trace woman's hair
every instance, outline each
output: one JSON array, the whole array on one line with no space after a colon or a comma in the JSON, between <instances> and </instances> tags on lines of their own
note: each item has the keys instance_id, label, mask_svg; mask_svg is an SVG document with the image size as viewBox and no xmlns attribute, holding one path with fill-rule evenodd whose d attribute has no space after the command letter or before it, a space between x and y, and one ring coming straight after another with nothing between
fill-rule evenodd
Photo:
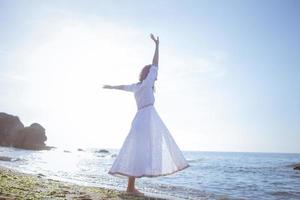
<instances>
[{"instance_id":1,"label":"woman's hair","mask_svg":"<svg viewBox=\"0 0 300 200\"><path fill-rule=\"evenodd\" d=\"M147 65L145 66L144 66L140 73L139 77L139 81L142 82L147 76L149 72L151 65Z\"/></svg>"},{"instance_id":2,"label":"woman's hair","mask_svg":"<svg viewBox=\"0 0 300 200\"><path fill-rule=\"evenodd\" d=\"M139 77L139 79L140 83L146 78L150 70L151 64L147 65L145 65L141 71ZM153 89L155 92L155 88L153 85Z\"/></svg>"}]
</instances>

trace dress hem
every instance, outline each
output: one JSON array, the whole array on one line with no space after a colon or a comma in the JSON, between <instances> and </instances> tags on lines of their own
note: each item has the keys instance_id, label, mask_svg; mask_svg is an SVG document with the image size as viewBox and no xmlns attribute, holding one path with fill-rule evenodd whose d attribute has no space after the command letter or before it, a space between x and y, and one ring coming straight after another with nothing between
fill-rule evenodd
<instances>
[{"instance_id":1,"label":"dress hem","mask_svg":"<svg viewBox=\"0 0 300 200\"><path fill-rule=\"evenodd\" d=\"M108 174L113 175L120 175L130 177L140 178L143 177L147 177L151 178L160 176L164 176L173 174L177 172L185 169L189 167L190 166L188 163L187 165L172 172L168 173L153 175L149 174L145 174L138 176L130 175L125 173L119 172L110 172L109 170Z\"/></svg>"}]
</instances>

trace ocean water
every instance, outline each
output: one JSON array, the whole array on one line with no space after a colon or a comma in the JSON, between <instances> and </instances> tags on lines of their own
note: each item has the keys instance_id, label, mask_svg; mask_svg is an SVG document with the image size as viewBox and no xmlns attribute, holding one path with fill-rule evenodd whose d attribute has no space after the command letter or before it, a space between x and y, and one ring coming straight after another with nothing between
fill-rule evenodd
<instances>
[{"instance_id":1,"label":"ocean water","mask_svg":"<svg viewBox=\"0 0 300 200\"><path fill-rule=\"evenodd\" d=\"M294 169L290 166L291 164L300 163L300 154L260 153L240 153L218 152L183 152L191 167L184 170L168 176L152 178L143 178L137 179L136 184L141 191L169 197L171 199L260 199L264 200L283 199L300 199L300 171ZM42 173L49 178L76 183L84 185L95 186L125 190L126 188L127 179L114 177L107 173L119 150L109 149L109 153L100 153L96 151L100 149L84 149L84 151L72 150L66 152L60 148L42 151L37 151L23 150L14 148L0 147L0 156L8 156L17 159L12 162L0 161L0 165L16 169L23 172L35 174Z\"/></svg>"}]
</instances>

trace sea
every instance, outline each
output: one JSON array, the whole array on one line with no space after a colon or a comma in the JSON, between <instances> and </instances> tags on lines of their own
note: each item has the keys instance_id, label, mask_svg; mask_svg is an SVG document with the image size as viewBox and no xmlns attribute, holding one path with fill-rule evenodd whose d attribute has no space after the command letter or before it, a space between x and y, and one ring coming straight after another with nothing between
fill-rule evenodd
<instances>
[{"instance_id":1,"label":"sea","mask_svg":"<svg viewBox=\"0 0 300 200\"><path fill-rule=\"evenodd\" d=\"M280 199L291 200L300 199L300 171L293 169L292 165L296 163L300 163L300 154L274 153L254 153L230 152L182 151L185 157L190 165L190 167L171 175L161 177L149 178L140 178L136 180L136 185L138 189L147 194L155 194L170 199L217 199L221 200L230 199L240 199L251 200L255 199L268 200L275 200ZM81 149L70 149L56 148L49 150L35 151L6 147L0 147L0 156L5 156L12 157L14 161L0 161L0 165L6 167L30 174L42 174L47 178L69 182L87 186L94 186L122 190L126 190L127 179L115 177L107 173L116 157L118 153L118 149L105 149L109 152L101 151L97 148Z\"/></svg>"}]
</instances>

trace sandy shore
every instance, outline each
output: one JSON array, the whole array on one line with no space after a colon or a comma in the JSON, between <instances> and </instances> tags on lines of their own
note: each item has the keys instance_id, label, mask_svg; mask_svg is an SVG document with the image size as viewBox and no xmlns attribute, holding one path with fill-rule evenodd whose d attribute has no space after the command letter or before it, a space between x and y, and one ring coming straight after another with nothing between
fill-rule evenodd
<instances>
[{"instance_id":1,"label":"sandy shore","mask_svg":"<svg viewBox=\"0 0 300 200\"><path fill-rule=\"evenodd\" d=\"M26 174L10 169L0 166L0 200L5 199L50 199L73 199L90 200L109 199L117 200L121 199L148 200L163 200L164 198L147 196L141 197L130 195L125 192L120 191L116 190L97 187L92 187L82 186L74 184L48 179L40 175L32 175Z\"/></svg>"}]
</instances>

